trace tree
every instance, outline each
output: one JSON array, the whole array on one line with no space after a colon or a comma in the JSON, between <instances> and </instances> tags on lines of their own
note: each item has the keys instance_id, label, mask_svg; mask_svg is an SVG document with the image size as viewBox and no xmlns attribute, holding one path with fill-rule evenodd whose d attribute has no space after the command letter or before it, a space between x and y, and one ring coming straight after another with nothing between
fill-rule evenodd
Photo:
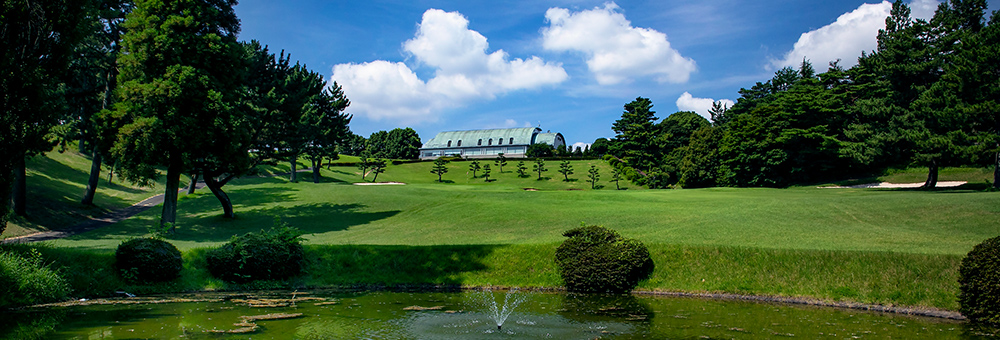
<instances>
[{"instance_id":1,"label":"tree","mask_svg":"<svg viewBox=\"0 0 1000 340\"><path fill-rule=\"evenodd\" d=\"M527 168L523 160L518 162L516 166L517 172L519 177L526 177L528 176L526 172Z\"/></svg>"},{"instance_id":2,"label":"tree","mask_svg":"<svg viewBox=\"0 0 1000 340\"><path fill-rule=\"evenodd\" d=\"M350 132L349 136L340 144L338 144L337 152L341 154L357 156L361 155L365 149L367 140L365 137L358 135L352 132Z\"/></svg>"},{"instance_id":3,"label":"tree","mask_svg":"<svg viewBox=\"0 0 1000 340\"><path fill-rule=\"evenodd\" d=\"M592 156L603 157L608 151L610 143L606 138L598 138L590 146L589 150Z\"/></svg>"},{"instance_id":4,"label":"tree","mask_svg":"<svg viewBox=\"0 0 1000 340\"><path fill-rule=\"evenodd\" d=\"M572 164L571 166L570 161L567 160L561 162L559 168L558 172L564 175L564 181L569 181L568 176L569 175L574 173L573 171Z\"/></svg>"},{"instance_id":5,"label":"tree","mask_svg":"<svg viewBox=\"0 0 1000 340\"><path fill-rule=\"evenodd\" d=\"M490 177L489 179L491 172L491 168L489 164L487 164L483 166L483 170L485 181L486 182L490 182Z\"/></svg>"},{"instance_id":6,"label":"tree","mask_svg":"<svg viewBox=\"0 0 1000 340\"><path fill-rule=\"evenodd\" d=\"M588 171L589 183L590 181L592 185L592 189L596 189L596 183L599 179L600 178L599 169L595 167L597 166L591 165L589 170Z\"/></svg>"},{"instance_id":7,"label":"tree","mask_svg":"<svg viewBox=\"0 0 1000 340\"><path fill-rule=\"evenodd\" d=\"M621 118L615 121L612 128L616 135L614 142L609 148L611 153L625 160L630 164L639 169L651 169L659 158L659 151L654 141L659 134L653 123L657 118L652 110L653 103L647 98L638 97L634 100L624 105L624 110Z\"/></svg>"},{"instance_id":8,"label":"tree","mask_svg":"<svg viewBox=\"0 0 1000 340\"><path fill-rule=\"evenodd\" d=\"M373 183L376 182L378 174L385 172L387 166L388 160L386 159L376 159L371 162L371 172L375 174L372 181Z\"/></svg>"},{"instance_id":9,"label":"tree","mask_svg":"<svg viewBox=\"0 0 1000 340\"><path fill-rule=\"evenodd\" d=\"M578 158L582 158L584 154L583 149L582 147L578 146L576 146L572 154L572 156Z\"/></svg>"},{"instance_id":10,"label":"tree","mask_svg":"<svg viewBox=\"0 0 1000 340\"><path fill-rule=\"evenodd\" d=\"M545 167L544 163L544 159L540 158L536 158L538 159L535 159L535 163L533 166L533 171L538 173L538 180L542 180L542 173L548 171Z\"/></svg>"},{"instance_id":11,"label":"tree","mask_svg":"<svg viewBox=\"0 0 1000 340\"><path fill-rule=\"evenodd\" d=\"M368 173L368 171L371 167L372 164L370 160L370 157L364 156L362 156L357 164L357 168L361 171L362 177L363 181L364 180Z\"/></svg>"},{"instance_id":12,"label":"tree","mask_svg":"<svg viewBox=\"0 0 1000 340\"><path fill-rule=\"evenodd\" d=\"M500 173L503 173L503 166L507 166L507 159L504 155L504 153L498 153L498 156L494 163L497 166Z\"/></svg>"},{"instance_id":13,"label":"tree","mask_svg":"<svg viewBox=\"0 0 1000 340\"><path fill-rule=\"evenodd\" d=\"M537 143L529 145L529 146L525 154L526 157L531 157L535 158L542 157L553 157L555 150L551 145L544 143Z\"/></svg>"},{"instance_id":14,"label":"tree","mask_svg":"<svg viewBox=\"0 0 1000 340\"><path fill-rule=\"evenodd\" d=\"M470 162L469 169L473 174L473 178L477 178L477 171L481 170L482 168L479 161L477 160L472 160L474 161Z\"/></svg>"},{"instance_id":15,"label":"tree","mask_svg":"<svg viewBox=\"0 0 1000 340\"><path fill-rule=\"evenodd\" d=\"M622 179L621 174L621 172L616 168L612 168L612 176L611 181L615 182L616 186L616 190L621 190L619 185L619 181Z\"/></svg>"},{"instance_id":16,"label":"tree","mask_svg":"<svg viewBox=\"0 0 1000 340\"><path fill-rule=\"evenodd\" d=\"M443 182L442 175L448 172L447 164L450 162L442 158L436 159L432 168L431 173L438 175L438 183Z\"/></svg>"},{"instance_id":17,"label":"tree","mask_svg":"<svg viewBox=\"0 0 1000 340\"><path fill-rule=\"evenodd\" d=\"M415 159L419 157L419 149L422 145L418 134L411 128L397 128L389 131L379 131L372 134L367 141L367 150L376 157L395 159Z\"/></svg>"},{"instance_id":18,"label":"tree","mask_svg":"<svg viewBox=\"0 0 1000 340\"><path fill-rule=\"evenodd\" d=\"M59 113L64 112L64 99L61 89L72 55L72 49L89 31L86 27L94 16L90 1L76 0L4 0L0 6L0 81L0 185L0 233L5 229L8 212L8 204L12 204L15 214L26 215L26 181L25 158L50 150L53 144L45 137L56 123Z\"/></svg>"},{"instance_id":19,"label":"tree","mask_svg":"<svg viewBox=\"0 0 1000 340\"><path fill-rule=\"evenodd\" d=\"M235 108L240 98L239 86L243 73L241 49L236 40L240 25L232 7L236 0L204 2L140 0L124 24L127 31L122 40L123 53L119 55L121 97L115 108L130 122L121 129L113 150L123 176L134 182L145 182L157 177L155 166L166 167L167 174L161 226L176 222L179 175L189 173L195 160L211 158L243 157L248 151L235 148L246 135L242 134L244 121Z\"/></svg>"},{"instance_id":20,"label":"tree","mask_svg":"<svg viewBox=\"0 0 1000 340\"><path fill-rule=\"evenodd\" d=\"M340 86L335 82L325 91L314 97L311 107L303 116L300 121L301 125L300 131L305 142L304 153L308 155L312 164L313 179L314 183L319 183L322 164L323 159L327 158L336 159L340 158L335 148L349 135L348 125L353 117L343 112L350 103Z\"/></svg>"},{"instance_id":21,"label":"tree","mask_svg":"<svg viewBox=\"0 0 1000 340\"><path fill-rule=\"evenodd\" d=\"M567 145L560 145L555 148L555 150L554 155L558 157L566 157L571 154L570 153L566 146Z\"/></svg>"}]
</instances>

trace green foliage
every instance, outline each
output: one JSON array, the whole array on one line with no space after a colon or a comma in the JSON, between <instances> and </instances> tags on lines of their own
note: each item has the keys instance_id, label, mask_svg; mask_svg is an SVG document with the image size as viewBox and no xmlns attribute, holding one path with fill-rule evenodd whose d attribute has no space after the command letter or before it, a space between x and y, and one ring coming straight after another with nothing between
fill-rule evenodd
<instances>
[{"instance_id":1,"label":"green foliage","mask_svg":"<svg viewBox=\"0 0 1000 340\"><path fill-rule=\"evenodd\" d=\"M566 231L563 235L569 238L556 249L555 260L568 291L575 292L602 293L619 293L628 292L635 288L641 280L648 278L653 271L654 265L647 248L639 241L622 237L615 231L602 226L583 226Z\"/></svg>"},{"instance_id":2,"label":"green foliage","mask_svg":"<svg viewBox=\"0 0 1000 340\"><path fill-rule=\"evenodd\" d=\"M635 167L642 169L651 169L659 159L660 151L656 142L659 133L654 123L657 118L652 110L653 103L647 98L638 97L634 100L624 105L624 110L620 119L614 122L612 129L616 134L614 141L609 148L609 152L627 161Z\"/></svg>"},{"instance_id":3,"label":"green foliage","mask_svg":"<svg viewBox=\"0 0 1000 340\"><path fill-rule=\"evenodd\" d=\"M489 164L485 164L483 168L483 177L485 178L485 182L490 182L491 180L490 181L491 168Z\"/></svg>"},{"instance_id":4,"label":"green foliage","mask_svg":"<svg viewBox=\"0 0 1000 340\"><path fill-rule=\"evenodd\" d=\"M5 308L36 304L56 301L65 298L71 289L66 281L55 271L43 262L41 254L36 249L31 249L22 255L3 248L0 252L0 308Z\"/></svg>"},{"instance_id":5,"label":"green foliage","mask_svg":"<svg viewBox=\"0 0 1000 340\"><path fill-rule=\"evenodd\" d=\"M230 282L243 283L258 280L277 280L284 279L297 275L301 272L304 260L304 254L302 244L302 232L281 222L278 227L258 232L250 232L239 236L235 236L225 244L208 252L206 256L207 268L213 276Z\"/></svg>"},{"instance_id":6,"label":"green foliage","mask_svg":"<svg viewBox=\"0 0 1000 340\"><path fill-rule=\"evenodd\" d=\"M588 171L588 179L592 186L592 190L596 188L596 184L600 178L599 169L596 168L596 166L592 165Z\"/></svg>"},{"instance_id":7,"label":"green foliage","mask_svg":"<svg viewBox=\"0 0 1000 340\"><path fill-rule=\"evenodd\" d=\"M434 165L430 173L438 175L438 182L442 182L442 175L448 172L447 164L450 162L442 158L439 158L434 161Z\"/></svg>"},{"instance_id":8,"label":"green foliage","mask_svg":"<svg viewBox=\"0 0 1000 340\"><path fill-rule=\"evenodd\" d=\"M124 242L119 245L115 253L115 265L122 277L131 282L161 282L174 280L178 277L183 266L181 253L175 246L168 242L157 238L136 238Z\"/></svg>"},{"instance_id":9,"label":"green foliage","mask_svg":"<svg viewBox=\"0 0 1000 340\"><path fill-rule=\"evenodd\" d=\"M374 159L369 161L371 172L375 174L372 181L373 183L376 181L379 174L385 172L387 166L388 160L384 159Z\"/></svg>"},{"instance_id":10,"label":"green foliage","mask_svg":"<svg viewBox=\"0 0 1000 340\"><path fill-rule=\"evenodd\" d=\"M612 175L611 181L615 182L616 186L616 190L621 190L619 183L622 178L621 172L616 168L612 168L611 177Z\"/></svg>"},{"instance_id":11,"label":"green foliage","mask_svg":"<svg viewBox=\"0 0 1000 340\"><path fill-rule=\"evenodd\" d=\"M516 167L517 171L519 177L527 177L527 168L523 160L522 160L517 163Z\"/></svg>"},{"instance_id":12,"label":"green foliage","mask_svg":"<svg viewBox=\"0 0 1000 340\"><path fill-rule=\"evenodd\" d=\"M471 171L473 175L472 178L477 178L477 172L481 170L483 168L478 160L474 160L470 162L469 167L469 171Z\"/></svg>"},{"instance_id":13,"label":"green foliage","mask_svg":"<svg viewBox=\"0 0 1000 340\"><path fill-rule=\"evenodd\" d=\"M498 168L498 172L503 173L503 166L507 166L507 159L504 155L504 153L498 153L498 155L497 159L495 159L494 163Z\"/></svg>"},{"instance_id":14,"label":"green foliage","mask_svg":"<svg viewBox=\"0 0 1000 340\"><path fill-rule=\"evenodd\" d=\"M538 180L542 180L542 173L548 171L548 170L549 169L545 168L544 159L540 158L536 158L535 160L535 164L533 166L533 172L537 172L538 174Z\"/></svg>"},{"instance_id":15,"label":"green foliage","mask_svg":"<svg viewBox=\"0 0 1000 340\"><path fill-rule=\"evenodd\" d=\"M558 172L564 175L564 181L569 181L568 175L574 174L573 169L571 163L567 160L568 161L563 161L561 162L559 167Z\"/></svg>"},{"instance_id":16,"label":"green foliage","mask_svg":"<svg viewBox=\"0 0 1000 340\"><path fill-rule=\"evenodd\" d=\"M959 281L960 289L959 298L960 312L972 321L1000 327L1000 237L994 237L975 246L962 261L959 270Z\"/></svg>"},{"instance_id":17,"label":"green foliage","mask_svg":"<svg viewBox=\"0 0 1000 340\"><path fill-rule=\"evenodd\" d=\"M419 135L411 128L397 128L387 132L385 131L379 131L372 134L367 141L366 150L371 153L374 157L394 159L415 159L419 157L419 149L422 145Z\"/></svg>"},{"instance_id":18,"label":"green foliage","mask_svg":"<svg viewBox=\"0 0 1000 340\"><path fill-rule=\"evenodd\" d=\"M555 149L551 145L543 143L530 144L525 154L525 156L529 158L552 157L555 153Z\"/></svg>"}]
</instances>

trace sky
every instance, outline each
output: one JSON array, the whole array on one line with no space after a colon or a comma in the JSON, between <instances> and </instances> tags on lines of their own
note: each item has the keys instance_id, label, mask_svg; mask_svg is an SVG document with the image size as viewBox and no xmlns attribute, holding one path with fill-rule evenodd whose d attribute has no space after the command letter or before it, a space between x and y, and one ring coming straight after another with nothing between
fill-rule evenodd
<instances>
[{"instance_id":1,"label":"sky","mask_svg":"<svg viewBox=\"0 0 1000 340\"><path fill-rule=\"evenodd\" d=\"M731 105L741 89L771 78L776 70L786 66L798 67L805 57L822 73L830 62L839 59L842 66L854 66L862 52L876 49L876 36L891 8L890 2L792 0L614 1L464 1L243 0L234 8L242 23L240 41L258 40L274 53L283 51L342 88L352 103L345 112L352 114L351 131L366 137L375 131L406 127L415 128L424 143L441 131L533 126L563 134L569 144L588 144L599 138L613 138L612 123L621 117L624 105L638 97L651 98L658 119L679 111L693 111L705 116L715 100ZM936 0L906 0L914 17L929 19L938 5ZM988 0L989 12L1000 9L1000 0Z\"/></svg>"}]
</instances>

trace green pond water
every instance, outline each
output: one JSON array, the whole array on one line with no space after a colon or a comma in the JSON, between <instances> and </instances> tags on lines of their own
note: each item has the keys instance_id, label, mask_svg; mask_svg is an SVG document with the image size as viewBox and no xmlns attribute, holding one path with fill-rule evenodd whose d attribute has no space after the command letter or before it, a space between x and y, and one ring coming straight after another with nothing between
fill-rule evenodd
<instances>
[{"instance_id":1,"label":"green pond water","mask_svg":"<svg viewBox=\"0 0 1000 340\"><path fill-rule=\"evenodd\" d=\"M767 339L784 338L807 339L968 339L989 338L988 334L971 330L966 323L950 320L840 309L781 304L689 298L623 295L581 295L539 292L516 292L525 300L515 308L498 331L488 306L492 300L502 306L506 292L453 292L311 291L299 292L284 292L198 296L214 301L53 307L0 313L0 338L79 339L596 339L693 339L706 338ZM253 332L241 334L212 333L239 329L244 316L302 313L296 318L252 321L257 327Z\"/></svg>"}]
</instances>

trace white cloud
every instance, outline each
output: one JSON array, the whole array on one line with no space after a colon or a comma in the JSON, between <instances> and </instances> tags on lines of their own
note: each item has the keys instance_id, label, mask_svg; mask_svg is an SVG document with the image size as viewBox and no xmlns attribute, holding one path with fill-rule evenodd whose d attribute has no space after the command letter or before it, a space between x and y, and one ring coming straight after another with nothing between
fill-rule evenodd
<instances>
[{"instance_id":1,"label":"white cloud","mask_svg":"<svg viewBox=\"0 0 1000 340\"><path fill-rule=\"evenodd\" d=\"M683 83L688 81L690 74L696 70L696 64L694 60L682 56L679 52L672 48L665 34L652 29L633 27L615 3L610 2L601 7L573 13L563 8L549 8L545 15L549 26L542 29L544 48L555 51L575 51L584 53L587 57L587 66L601 85L629 82L632 78L652 76L657 82Z\"/></svg>"},{"instance_id":2,"label":"white cloud","mask_svg":"<svg viewBox=\"0 0 1000 340\"><path fill-rule=\"evenodd\" d=\"M574 152L577 147L581 148L581 150L585 150L589 149L589 148L592 143L576 142L569 147L568 150L572 152L573 150Z\"/></svg>"},{"instance_id":3,"label":"white cloud","mask_svg":"<svg viewBox=\"0 0 1000 340\"><path fill-rule=\"evenodd\" d=\"M679 111L689 111L694 112L710 120L711 118L709 111L717 100L710 98L697 98L692 96L689 92L685 92L677 99L676 104ZM718 100L728 107L732 107L734 104L733 100L725 99Z\"/></svg>"},{"instance_id":4,"label":"white cloud","mask_svg":"<svg viewBox=\"0 0 1000 340\"><path fill-rule=\"evenodd\" d=\"M828 69L828 63L840 59L840 65L846 68L856 65L862 51L871 51L877 48L877 38L878 30L885 28L885 20L890 14L892 4L886 0L876 4L863 4L853 11L841 15L835 22L812 31L803 33L794 45L792 50L786 53L781 59L771 60L770 66L776 69L788 66L798 68L804 58L810 60L815 68L821 72ZM932 17L937 5L937 0L915 0L910 3L912 17L926 19Z\"/></svg>"},{"instance_id":5,"label":"white cloud","mask_svg":"<svg viewBox=\"0 0 1000 340\"><path fill-rule=\"evenodd\" d=\"M569 77L559 63L546 62L537 57L509 59L508 54L503 50L487 53L488 45L486 37L468 27L469 21L458 12L446 12L435 9L430 9L425 12L414 38L403 43L403 50L415 57L418 63L433 68L435 72L434 77L426 81L420 79L413 70L403 63L379 60L358 64L352 63L335 65L331 78L343 87L345 93L352 103L351 112L374 120L395 119L405 124L436 121L439 113L444 108L460 106L465 102L477 99L493 99L497 95L512 91L537 88L562 82Z\"/></svg>"}]
</instances>

